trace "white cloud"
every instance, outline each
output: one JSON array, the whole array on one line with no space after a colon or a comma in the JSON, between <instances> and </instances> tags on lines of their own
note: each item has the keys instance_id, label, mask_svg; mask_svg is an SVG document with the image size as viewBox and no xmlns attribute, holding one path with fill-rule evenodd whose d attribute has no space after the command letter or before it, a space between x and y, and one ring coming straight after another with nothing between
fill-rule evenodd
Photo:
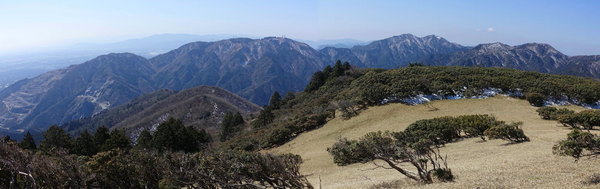
<instances>
[{"instance_id":1,"label":"white cloud","mask_svg":"<svg viewBox=\"0 0 600 189\"><path fill-rule=\"evenodd\" d=\"M486 31L489 32L494 32L495 31L493 27L489 27L489 29L488 27Z\"/></svg>"}]
</instances>

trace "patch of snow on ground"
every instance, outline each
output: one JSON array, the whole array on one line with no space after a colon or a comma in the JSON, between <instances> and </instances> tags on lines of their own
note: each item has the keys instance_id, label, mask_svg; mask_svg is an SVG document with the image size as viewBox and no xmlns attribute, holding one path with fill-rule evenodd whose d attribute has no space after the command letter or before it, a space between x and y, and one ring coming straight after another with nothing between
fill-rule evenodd
<instances>
[{"instance_id":1,"label":"patch of snow on ground","mask_svg":"<svg viewBox=\"0 0 600 189\"><path fill-rule=\"evenodd\" d=\"M454 95L444 95L446 96L436 94L432 94L428 95L422 94L416 96L399 99L399 98L393 96L385 98L379 103L384 104L395 102L399 102L410 105L423 104L435 100L440 100L444 99L449 100L455 100L467 98L474 99L482 99L492 97L498 95L507 95L501 89L495 88L489 88L483 89L482 94L477 96L473 96L465 97L462 93L468 88L464 87L461 91L454 91Z\"/></svg>"}]
</instances>

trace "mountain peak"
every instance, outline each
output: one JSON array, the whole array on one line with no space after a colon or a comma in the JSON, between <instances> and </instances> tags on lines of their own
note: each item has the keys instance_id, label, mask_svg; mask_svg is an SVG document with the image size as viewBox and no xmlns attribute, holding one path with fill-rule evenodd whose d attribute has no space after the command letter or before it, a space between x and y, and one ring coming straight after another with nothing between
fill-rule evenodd
<instances>
[{"instance_id":1,"label":"mountain peak","mask_svg":"<svg viewBox=\"0 0 600 189\"><path fill-rule=\"evenodd\" d=\"M418 37L414 35L409 33L404 33L406 34L402 34L395 36L389 38L404 38L402 39L411 38L418 38Z\"/></svg>"},{"instance_id":2,"label":"mountain peak","mask_svg":"<svg viewBox=\"0 0 600 189\"><path fill-rule=\"evenodd\" d=\"M555 49L555 48L548 44L542 43L527 43L522 45L516 46L516 48L521 49L526 49L534 52L538 54L558 54L562 55L562 53Z\"/></svg>"},{"instance_id":3,"label":"mountain peak","mask_svg":"<svg viewBox=\"0 0 600 189\"><path fill-rule=\"evenodd\" d=\"M473 49L481 52L488 52L503 51L511 50L512 46L498 42L493 42L495 43L487 43L478 45Z\"/></svg>"},{"instance_id":4,"label":"mountain peak","mask_svg":"<svg viewBox=\"0 0 600 189\"><path fill-rule=\"evenodd\" d=\"M110 54L101 55L87 62L101 62L110 61L127 59L134 60L140 60L144 61L147 59L143 57L132 53L108 53Z\"/></svg>"}]
</instances>

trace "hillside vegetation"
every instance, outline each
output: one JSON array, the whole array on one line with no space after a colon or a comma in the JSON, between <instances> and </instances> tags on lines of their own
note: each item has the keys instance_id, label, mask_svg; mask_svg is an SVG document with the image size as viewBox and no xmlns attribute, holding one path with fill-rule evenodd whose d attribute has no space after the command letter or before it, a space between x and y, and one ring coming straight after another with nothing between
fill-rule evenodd
<instances>
[{"instance_id":1,"label":"hillside vegetation","mask_svg":"<svg viewBox=\"0 0 600 189\"><path fill-rule=\"evenodd\" d=\"M436 95L440 98L468 98L481 95L491 88L518 98L525 98L535 105L542 105L549 100L562 100L577 104L595 105L600 98L600 82L592 79L570 76L556 75L499 68L465 67L435 67L414 65L410 67L390 70L372 69L357 69L339 62L333 67L327 67L321 72L315 73L303 93L286 95L275 108L270 107L260 115L269 115L270 119L252 130L230 141L229 147L238 149L253 150L271 148L283 144L303 132L319 128L330 119L336 117L349 118L370 107L392 102L400 102L404 99L420 95Z\"/></svg>"},{"instance_id":2,"label":"hillside vegetation","mask_svg":"<svg viewBox=\"0 0 600 189\"><path fill-rule=\"evenodd\" d=\"M435 101L425 105L412 106L401 104L391 104L369 108L358 115L347 120L339 117L331 120L321 128L299 135L289 143L267 151L274 153L291 153L300 155L304 161L301 167L301 173L309 175L308 179L315 186L321 185L325 188L366 188L391 181L397 187L422 188L582 188L594 188L581 182L600 169L600 160L584 158L575 163L572 158L552 155L552 147L571 130L555 121L544 120L539 117L534 107L524 100L500 96L486 99L468 99ZM421 185L409 180L394 170L382 169L375 169L375 165L370 163L341 166L335 165L332 157L326 150L341 138L356 139L369 132L382 131L402 131L417 120L446 116L472 115L473 114L487 114L495 116L499 120L510 122L523 122L522 128L531 141L529 142L511 145L505 140L491 140L484 142L478 138L471 138L448 144L439 150L448 157L448 164L456 178L455 182ZM578 112L584 109L580 107L571 106L567 107ZM411 169L408 164L401 167Z\"/></svg>"}]
</instances>

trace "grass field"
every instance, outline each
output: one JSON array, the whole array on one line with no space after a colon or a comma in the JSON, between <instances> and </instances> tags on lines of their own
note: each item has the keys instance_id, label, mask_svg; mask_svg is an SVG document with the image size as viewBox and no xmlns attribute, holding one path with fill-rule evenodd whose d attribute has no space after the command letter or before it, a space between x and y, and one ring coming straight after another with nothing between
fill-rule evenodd
<instances>
[{"instance_id":1,"label":"grass field","mask_svg":"<svg viewBox=\"0 0 600 189\"><path fill-rule=\"evenodd\" d=\"M317 188L368 188L376 184L388 182L397 182L403 188L593 188L600 188L580 183L593 173L600 173L600 159L581 159L578 163L571 158L552 155L552 146L559 140L564 139L570 130L555 121L541 120L535 111L537 109L529 105L526 101L501 96L492 98L435 101L427 105L410 106L401 104L392 104L370 108L350 120L333 119L322 128L302 134L289 143L269 151L276 153L292 153L301 155L304 160L301 169L302 173L308 175L309 181ZM409 180L394 170L376 169L372 163L356 164L342 167L334 164L331 157L326 150L341 137L353 139L363 136L367 132L383 130L400 131L406 128L410 123L422 119L444 116L467 115L469 114L491 114L504 121L522 121L525 134L530 137L531 142L508 145L506 141L494 140L483 142L477 137L449 144L441 149L442 154L448 154L448 164L457 178L455 182L420 185ZM569 108L579 110L584 108L574 106Z\"/></svg>"}]
</instances>

